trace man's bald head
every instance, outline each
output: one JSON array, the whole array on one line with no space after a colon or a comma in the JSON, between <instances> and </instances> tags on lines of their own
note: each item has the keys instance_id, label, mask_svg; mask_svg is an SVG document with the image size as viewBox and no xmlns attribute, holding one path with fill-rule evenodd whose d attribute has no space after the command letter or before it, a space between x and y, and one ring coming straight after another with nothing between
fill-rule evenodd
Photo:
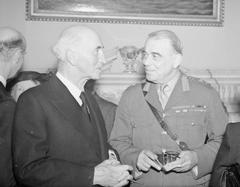
<instances>
[{"instance_id":1,"label":"man's bald head","mask_svg":"<svg viewBox=\"0 0 240 187\"><path fill-rule=\"evenodd\" d=\"M22 67L24 59L24 55L23 55L26 49L26 42L24 37L21 33L16 30L12 28L6 27L0 27L0 74L6 79L13 77L19 70Z\"/></svg>"},{"instance_id":2,"label":"man's bald head","mask_svg":"<svg viewBox=\"0 0 240 187\"><path fill-rule=\"evenodd\" d=\"M27 50L26 49L26 43L25 39L21 33L16 30L12 28L6 27L0 27L0 53L1 53L5 52L6 54L9 50L16 49L21 49L23 51Z\"/></svg>"}]
</instances>

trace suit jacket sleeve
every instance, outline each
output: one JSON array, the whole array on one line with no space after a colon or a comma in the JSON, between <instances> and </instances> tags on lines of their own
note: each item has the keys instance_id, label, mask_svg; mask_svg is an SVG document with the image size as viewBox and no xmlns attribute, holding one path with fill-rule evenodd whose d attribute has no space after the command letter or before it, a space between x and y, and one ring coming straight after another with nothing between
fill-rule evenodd
<instances>
[{"instance_id":1,"label":"suit jacket sleeve","mask_svg":"<svg viewBox=\"0 0 240 187\"><path fill-rule=\"evenodd\" d=\"M213 171L211 179L210 186L216 187L214 186L220 186L220 179L225 169L229 166L233 164L238 163L240 164L240 149L239 145L240 129L240 123L230 124L232 123L228 124L223 140L218 153L214 164Z\"/></svg>"},{"instance_id":2,"label":"suit jacket sleeve","mask_svg":"<svg viewBox=\"0 0 240 187\"><path fill-rule=\"evenodd\" d=\"M207 134L208 138L207 142L194 151L198 152L197 153L198 157L198 175L194 178L198 179L211 172L218 150L222 141L222 138L225 131L226 126L228 122L228 117L225 110L224 111L223 105L216 91L214 89L209 96L208 101L209 99L209 105L207 111L207 117L206 121L207 127Z\"/></svg>"},{"instance_id":3,"label":"suit jacket sleeve","mask_svg":"<svg viewBox=\"0 0 240 187\"><path fill-rule=\"evenodd\" d=\"M0 154L1 152L0 161L0 166L2 171L0 173L0 186L14 186L15 182L13 175L12 163L11 144L12 126L14 115L15 106L15 102L11 99L10 98L5 100L0 103Z\"/></svg>"},{"instance_id":4,"label":"suit jacket sleeve","mask_svg":"<svg viewBox=\"0 0 240 187\"><path fill-rule=\"evenodd\" d=\"M48 120L44 113L44 108L42 108L39 100L35 97L29 93L28 95L23 94L18 101L15 120L14 127L14 131L13 138L14 142L13 146L14 152L14 157L16 177L21 184L28 186L40 187L41 186L62 187L81 186L92 186L94 173L94 166L89 166L83 163L81 164L73 163L69 161L56 158L51 154L49 154L48 143L50 137L47 133L46 125Z\"/></svg>"}]
</instances>

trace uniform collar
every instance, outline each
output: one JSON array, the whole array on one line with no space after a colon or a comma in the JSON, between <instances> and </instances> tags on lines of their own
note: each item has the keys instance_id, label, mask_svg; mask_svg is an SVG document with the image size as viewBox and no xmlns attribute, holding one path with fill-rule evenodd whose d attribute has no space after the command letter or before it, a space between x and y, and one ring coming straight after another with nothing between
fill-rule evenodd
<instances>
[{"instance_id":1,"label":"uniform collar","mask_svg":"<svg viewBox=\"0 0 240 187\"><path fill-rule=\"evenodd\" d=\"M168 98L170 96L178 80L180 76L180 72L178 72L171 80L166 83L162 84L160 84L159 83L158 88L159 91L161 85L161 87L164 86L162 87L167 87L167 92Z\"/></svg>"}]
</instances>

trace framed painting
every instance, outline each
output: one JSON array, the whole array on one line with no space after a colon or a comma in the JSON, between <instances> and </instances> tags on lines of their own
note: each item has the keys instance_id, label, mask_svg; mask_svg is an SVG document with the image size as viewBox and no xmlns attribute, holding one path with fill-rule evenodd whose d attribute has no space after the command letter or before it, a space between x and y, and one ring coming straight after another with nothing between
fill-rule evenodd
<instances>
[{"instance_id":1,"label":"framed painting","mask_svg":"<svg viewBox=\"0 0 240 187\"><path fill-rule=\"evenodd\" d=\"M26 20L53 21L60 21L83 22L108 23L121 23L144 24L174 25L204 26L223 26L224 16L224 0L26 0Z\"/></svg>"}]
</instances>

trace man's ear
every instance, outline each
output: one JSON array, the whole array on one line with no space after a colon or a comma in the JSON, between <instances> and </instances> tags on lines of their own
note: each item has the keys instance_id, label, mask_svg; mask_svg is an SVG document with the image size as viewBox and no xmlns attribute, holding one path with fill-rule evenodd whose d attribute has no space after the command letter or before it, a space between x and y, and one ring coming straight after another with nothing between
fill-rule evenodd
<instances>
[{"instance_id":1,"label":"man's ear","mask_svg":"<svg viewBox=\"0 0 240 187\"><path fill-rule=\"evenodd\" d=\"M9 56L11 56L9 60L13 63L17 65L17 64L21 62L20 59L21 57L22 59L22 55L20 50L16 50L11 52L13 53Z\"/></svg>"},{"instance_id":2,"label":"man's ear","mask_svg":"<svg viewBox=\"0 0 240 187\"><path fill-rule=\"evenodd\" d=\"M178 54L175 55L174 68L176 68L181 65L183 56L182 55L178 53Z\"/></svg>"},{"instance_id":3,"label":"man's ear","mask_svg":"<svg viewBox=\"0 0 240 187\"><path fill-rule=\"evenodd\" d=\"M77 62L77 58L78 58L76 54L77 53L73 53L75 52L70 49L69 48L66 52L66 61L72 65L73 66L75 66Z\"/></svg>"}]
</instances>

